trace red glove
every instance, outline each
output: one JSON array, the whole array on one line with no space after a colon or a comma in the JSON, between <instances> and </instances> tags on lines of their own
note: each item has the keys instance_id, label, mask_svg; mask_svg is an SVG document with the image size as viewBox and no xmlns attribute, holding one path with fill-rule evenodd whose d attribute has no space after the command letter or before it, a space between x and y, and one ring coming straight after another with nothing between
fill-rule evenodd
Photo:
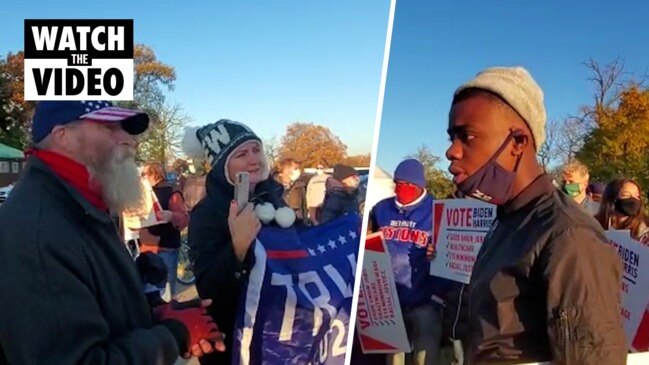
<instances>
[{"instance_id":1,"label":"red glove","mask_svg":"<svg viewBox=\"0 0 649 365\"><path fill-rule=\"evenodd\" d=\"M174 321L179 322L185 327L186 331L182 340L179 339L179 345L181 353L189 351L194 345L199 344L199 340L216 341L222 338L216 325L211 317L207 313L204 308L198 307L178 307L177 303L173 303L164 304L155 308L154 313L156 318L162 322Z\"/></svg>"}]
</instances>

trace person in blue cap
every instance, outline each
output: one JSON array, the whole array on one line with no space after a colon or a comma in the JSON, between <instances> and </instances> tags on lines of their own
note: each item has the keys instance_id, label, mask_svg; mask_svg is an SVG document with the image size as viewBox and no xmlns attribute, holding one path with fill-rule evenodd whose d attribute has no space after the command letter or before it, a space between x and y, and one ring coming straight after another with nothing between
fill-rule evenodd
<instances>
[{"instance_id":1,"label":"person in blue cap","mask_svg":"<svg viewBox=\"0 0 649 365\"><path fill-rule=\"evenodd\" d=\"M399 164L394 172L395 192L396 196L382 200L373 207L370 213L370 229L375 232L379 231L383 233L390 255L399 299L409 340L413 350L411 354L400 353L387 355L388 364L395 365L405 364L422 365L430 365L438 362L442 337L441 311L445 294L453 285L451 281L429 275L430 262L426 255L427 246L431 242L433 217L433 196L427 191L424 166L417 159L407 159Z\"/></svg>"},{"instance_id":2,"label":"person in blue cap","mask_svg":"<svg viewBox=\"0 0 649 365\"><path fill-rule=\"evenodd\" d=\"M140 202L139 173L134 159L138 136L148 128L149 118L142 112L118 108L106 101L42 101L36 105L32 129L33 148L29 153L27 167L8 200L0 209L0 364L160 364L174 364L180 355L202 355L215 349L224 351L221 334L204 309L211 301L181 306L176 302L160 304L152 310L147 301L138 271L119 235L110 214L138 208Z\"/></svg>"}]
</instances>

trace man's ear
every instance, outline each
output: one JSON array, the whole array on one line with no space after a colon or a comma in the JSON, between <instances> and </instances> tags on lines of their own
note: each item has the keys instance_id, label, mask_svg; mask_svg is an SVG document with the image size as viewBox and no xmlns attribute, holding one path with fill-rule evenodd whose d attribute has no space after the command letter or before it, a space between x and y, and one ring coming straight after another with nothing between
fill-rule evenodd
<instances>
[{"instance_id":1,"label":"man's ear","mask_svg":"<svg viewBox=\"0 0 649 365\"><path fill-rule=\"evenodd\" d=\"M65 140L68 136L68 131L64 126L58 125L54 127L50 133L50 139L58 146L67 144Z\"/></svg>"},{"instance_id":2,"label":"man's ear","mask_svg":"<svg viewBox=\"0 0 649 365\"><path fill-rule=\"evenodd\" d=\"M51 133L49 137L52 141L52 145L59 149L67 150L75 148L76 144L74 132L72 128L66 126L58 125L53 128Z\"/></svg>"},{"instance_id":3,"label":"man's ear","mask_svg":"<svg viewBox=\"0 0 649 365\"><path fill-rule=\"evenodd\" d=\"M514 146L513 155L517 156L521 155L530 143L530 139L528 135L524 131L520 130L516 130L512 132L512 138L514 142Z\"/></svg>"}]
</instances>

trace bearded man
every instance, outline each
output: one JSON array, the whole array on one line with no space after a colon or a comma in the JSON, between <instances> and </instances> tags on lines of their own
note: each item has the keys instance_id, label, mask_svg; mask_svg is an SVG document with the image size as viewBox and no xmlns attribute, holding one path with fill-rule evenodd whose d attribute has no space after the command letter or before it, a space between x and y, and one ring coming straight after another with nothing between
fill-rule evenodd
<instances>
[{"instance_id":1,"label":"bearded man","mask_svg":"<svg viewBox=\"0 0 649 365\"><path fill-rule=\"evenodd\" d=\"M87 101L43 101L37 104L33 120L32 135L35 148L30 152L27 167L9 199L0 209L0 364L174 364L180 354L199 356L214 349L224 351L221 335L204 310L210 301L191 307L165 303L152 311L147 303L137 269L121 239L110 215L139 207L141 194L138 170L134 160L137 135L147 130L149 119L145 113L113 107L109 102Z\"/></svg>"}]
</instances>

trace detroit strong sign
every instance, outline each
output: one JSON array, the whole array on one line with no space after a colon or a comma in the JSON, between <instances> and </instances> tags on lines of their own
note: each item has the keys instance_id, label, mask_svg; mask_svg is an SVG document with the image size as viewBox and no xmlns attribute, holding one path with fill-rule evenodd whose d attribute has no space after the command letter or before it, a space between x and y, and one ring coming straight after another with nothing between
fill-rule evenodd
<instances>
[{"instance_id":1,"label":"detroit strong sign","mask_svg":"<svg viewBox=\"0 0 649 365\"><path fill-rule=\"evenodd\" d=\"M25 59L24 64L25 100L133 100L133 19L74 20L52 19L26 19L24 23L24 45Z\"/></svg>"}]
</instances>

